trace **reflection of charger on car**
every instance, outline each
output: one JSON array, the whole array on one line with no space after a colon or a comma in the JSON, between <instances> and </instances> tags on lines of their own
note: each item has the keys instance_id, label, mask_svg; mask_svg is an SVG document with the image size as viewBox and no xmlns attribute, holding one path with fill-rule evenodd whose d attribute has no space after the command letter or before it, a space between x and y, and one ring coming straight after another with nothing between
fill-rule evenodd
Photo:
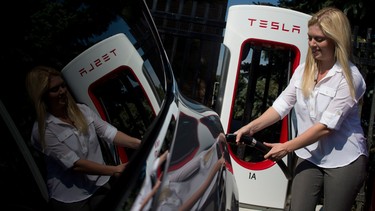
<instances>
[{"instance_id":1,"label":"reflection of charger on car","mask_svg":"<svg viewBox=\"0 0 375 211\"><path fill-rule=\"evenodd\" d=\"M211 136L200 137L199 134L190 133L190 136L186 135L177 138L185 143L177 146L170 152L167 151L163 153L152 163L153 167L151 171L147 172L147 176L143 184L143 193L136 198L137 206L132 210L136 210L141 207L147 210L152 204L153 200L157 200L159 205L158 210L199 210L204 208L209 197L212 197L212 191L216 188L220 188L216 182L226 178L224 170L229 159L229 156L224 156L226 143L224 135L219 133L216 129L211 128L211 124L206 124L211 121L204 117L199 121L191 116L184 114L180 117L180 125L186 131L203 130L209 129L210 133L201 133L206 135L211 134ZM208 140L212 141L212 145L204 145ZM159 193L155 190L162 184Z\"/></svg>"},{"instance_id":2,"label":"reflection of charger on car","mask_svg":"<svg viewBox=\"0 0 375 211\"><path fill-rule=\"evenodd\" d=\"M119 33L99 42L76 57L64 68L63 73L77 98L95 108L102 117L110 121L130 129L130 133L143 134L142 146L140 150L129 155L128 172L124 172L115 187L120 193L116 195L116 190L109 194L103 204L103 209L107 209L114 203L120 203L124 198L120 197L124 190L132 195L130 185L137 194L126 203L128 208L132 210L147 209L163 210L169 207L174 210L181 208L205 210L210 208L213 204L220 210L238 210L238 196L236 183L234 179L231 162L222 127L218 114L211 109L181 95L173 77L167 80L162 77L173 76L162 72L165 67L158 63L157 57L147 57L155 55L155 47L143 46L143 38L134 43L133 38L129 39L127 34ZM116 54L104 63L95 67L95 71L89 72L82 76L79 71L82 65L95 60L101 55L115 50ZM119 161L124 161L121 157L122 149L116 149L114 157L120 156ZM137 26L131 31L134 36L134 31L144 28ZM168 82L174 82L173 86L163 86ZM211 153L204 154L209 148L214 148ZM224 162L215 165L211 162ZM129 169L138 169L133 172Z\"/></svg>"},{"instance_id":3,"label":"reflection of charger on car","mask_svg":"<svg viewBox=\"0 0 375 211\"><path fill-rule=\"evenodd\" d=\"M167 160L168 155L168 151L166 151L160 155L154 162L153 164L152 171L147 174L144 181L142 186L143 186L142 190L137 197L136 202L135 200L134 205L131 210L133 211L142 210L149 210L151 206L152 200L157 191L160 186L162 177L164 173L163 170L165 166L166 165L164 165Z\"/></svg>"},{"instance_id":4,"label":"reflection of charger on car","mask_svg":"<svg viewBox=\"0 0 375 211\"><path fill-rule=\"evenodd\" d=\"M197 156L179 168L163 173L165 180L162 187L159 199L161 205L158 210L199 210L200 205L198 201L203 199L208 196L211 190L215 176L219 176L217 174L225 163L223 156L219 157L217 148L218 144L214 144L211 148L203 151ZM190 188L192 187L198 187L196 188Z\"/></svg>"}]
</instances>

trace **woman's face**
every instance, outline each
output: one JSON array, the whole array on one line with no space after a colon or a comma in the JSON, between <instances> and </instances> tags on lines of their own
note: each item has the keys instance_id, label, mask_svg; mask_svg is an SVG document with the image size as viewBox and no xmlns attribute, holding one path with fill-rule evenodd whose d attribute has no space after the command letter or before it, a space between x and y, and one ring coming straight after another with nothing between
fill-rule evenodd
<instances>
[{"instance_id":1,"label":"woman's face","mask_svg":"<svg viewBox=\"0 0 375 211\"><path fill-rule=\"evenodd\" d=\"M312 52L314 59L321 61L331 62L334 61L334 57L335 45L333 41L325 36L320 28L317 24L313 25L308 28L308 44Z\"/></svg>"},{"instance_id":2,"label":"woman's face","mask_svg":"<svg viewBox=\"0 0 375 211\"><path fill-rule=\"evenodd\" d=\"M55 109L65 107L67 103L67 88L63 79L59 76L51 76L50 79L49 84L49 88L47 92L47 96L49 105L50 107Z\"/></svg>"}]
</instances>

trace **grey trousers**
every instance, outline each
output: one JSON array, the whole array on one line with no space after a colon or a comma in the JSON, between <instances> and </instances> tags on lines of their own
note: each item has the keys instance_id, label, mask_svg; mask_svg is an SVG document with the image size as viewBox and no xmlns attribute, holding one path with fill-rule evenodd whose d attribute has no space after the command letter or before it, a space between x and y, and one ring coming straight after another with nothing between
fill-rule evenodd
<instances>
[{"instance_id":1,"label":"grey trousers","mask_svg":"<svg viewBox=\"0 0 375 211\"><path fill-rule=\"evenodd\" d=\"M338 168L332 168L328 169L319 167L308 161L298 158L295 169L295 174L292 185L291 200L291 211L315 211L316 205L323 196L323 211L350 211L355 201L355 199L363 184L367 175L367 166L368 158L365 156L360 156L357 160L346 166Z\"/></svg>"}]
</instances>

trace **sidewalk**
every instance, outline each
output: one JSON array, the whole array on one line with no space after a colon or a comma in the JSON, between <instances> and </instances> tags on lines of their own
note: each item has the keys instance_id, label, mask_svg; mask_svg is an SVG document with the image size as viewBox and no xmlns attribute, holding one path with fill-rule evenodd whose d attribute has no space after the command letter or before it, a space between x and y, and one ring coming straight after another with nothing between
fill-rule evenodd
<instances>
[{"instance_id":1,"label":"sidewalk","mask_svg":"<svg viewBox=\"0 0 375 211\"><path fill-rule=\"evenodd\" d=\"M262 210L249 209L240 207L239 210L240 211L260 211ZM321 205L319 205L317 206L315 211L322 211L323 210L322 207L324 206Z\"/></svg>"}]
</instances>

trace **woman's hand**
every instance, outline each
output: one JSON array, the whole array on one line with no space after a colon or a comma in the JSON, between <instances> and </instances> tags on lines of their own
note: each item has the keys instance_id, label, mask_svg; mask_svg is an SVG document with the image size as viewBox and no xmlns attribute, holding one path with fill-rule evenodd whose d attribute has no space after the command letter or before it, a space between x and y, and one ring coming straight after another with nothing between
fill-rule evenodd
<instances>
[{"instance_id":1,"label":"woman's hand","mask_svg":"<svg viewBox=\"0 0 375 211\"><path fill-rule=\"evenodd\" d=\"M115 172L111 175L115 177L116 177L116 178L120 176L126 167L128 163L123 163L118 165L117 165L115 169Z\"/></svg>"},{"instance_id":2,"label":"woman's hand","mask_svg":"<svg viewBox=\"0 0 375 211\"><path fill-rule=\"evenodd\" d=\"M271 148L269 152L265 155L264 156L265 159L269 159L276 162L280 160L289 153L289 151L286 143L268 143L264 142L264 145Z\"/></svg>"},{"instance_id":3,"label":"woman's hand","mask_svg":"<svg viewBox=\"0 0 375 211\"><path fill-rule=\"evenodd\" d=\"M241 128L235 132L233 133L236 134L236 142L239 143L241 139L241 138L243 135L252 136L254 133L253 129L252 131L251 123L250 123L246 125Z\"/></svg>"}]
</instances>

